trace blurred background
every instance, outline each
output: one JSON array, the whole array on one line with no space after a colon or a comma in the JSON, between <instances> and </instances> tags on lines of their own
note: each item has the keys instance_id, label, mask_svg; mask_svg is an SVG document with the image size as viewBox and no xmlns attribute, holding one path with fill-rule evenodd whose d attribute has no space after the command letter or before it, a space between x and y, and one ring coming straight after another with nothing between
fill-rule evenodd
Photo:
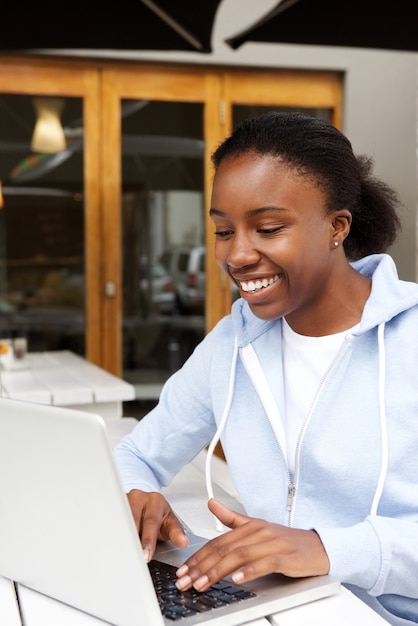
<instances>
[{"instance_id":1,"label":"blurred background","mask_svg":"<svg viewBox=\"0 0 418 626\"><path fill-rule=\"evenodd\" d=\"M17 5L6 8L0 56L0 336L27 338L30 351L69 349L135 384L138 402L155 402L164 380L184 362L207 331L227 312L237 295L212 258L213 232L207 214L212 176L210 153L240 120L272 109L301 110L329 121L347 133L356 152L373 156L376 173L397 189L403 203L403 234L391 251L404 280L417 279L416 223L417 207L417 41L412 26L417 23L417 4L410 8L404 1L389 9L380 2L350 2L341 5L323 0L273 1L228 0L196 2L138 1L118 3L118 13L102 8L99 13L73 4L77 22L65 18L52 2L43 6L42 17L35 6L20 16Z\"/></svg>"}]
</instances>

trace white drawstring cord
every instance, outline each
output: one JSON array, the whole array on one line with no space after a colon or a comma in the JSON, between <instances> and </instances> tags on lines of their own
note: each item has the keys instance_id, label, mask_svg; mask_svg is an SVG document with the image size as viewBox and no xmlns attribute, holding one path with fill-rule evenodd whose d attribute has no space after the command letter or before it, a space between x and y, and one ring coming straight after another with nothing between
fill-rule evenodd
<instances>
[{"instance_id":1,"label":"white drawstring cord","mask_svg":"<svg viewBox=\"0 0 418 626\"><path fill-rule=\"evenodd\" d=\"M208 497L208 499L214 498L211 475L211 461L215 447L219 440L228 416L232 402L234 390L236 366L238 354L238 343L237 338L235 338L234 347L234 351L231 366L228 391L227 399L224 408L221 420L214 436L208 448L206 459L205 473L206 479L206 486ZM220 521L214 516L216 523L216 530L219 532L223 532L224 528Z\"/></svg>"},{"instance_id":2,"label":"white drawstring cord","mask_svg":"<svg viewBox=\"0 0 418 626\"><path fill-rule=\"evenodd\" d=\"M385 397L386 367L384 336L385 324L381 323L378 328L379 370L379 408L381 435L381 448L382 456L380 472L378 481L370 512L374 517L377 513L377 510L383 490L388 468L388 439ZM230 409L233 397L238 349L237 338L235 338L234 351L231 367L229 382L228 394L222 417L217 430L208 448L205 471L206 479L206 487L209 500L214 497L212 485L211 472L211 460L215 449L225 425ZM214 515L216 522L216 528L218 532L223 532L224 528L220 521Z\"/></svg>"},{"instance_id":3,"label":"white drawstring cord","mask_svg":"<svg viewBox=\"0 0 418 626\"><path fill-rule=\"evenodd\" d=\"M378 328L379 365L379 405L381 436L381 449L382 457L379 478L370 513L373 517L377 514L377 510L383 489L388 467L388 437L385 398L385 384L386 366L385 353L384 334L385 324L381 323Z\"/></svg>"}]
</instances>

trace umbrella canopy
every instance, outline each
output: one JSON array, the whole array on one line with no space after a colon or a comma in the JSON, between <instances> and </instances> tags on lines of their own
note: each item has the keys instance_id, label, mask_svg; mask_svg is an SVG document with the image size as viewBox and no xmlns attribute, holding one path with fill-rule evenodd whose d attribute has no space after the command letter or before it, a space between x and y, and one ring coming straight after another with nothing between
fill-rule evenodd
<instances>
[{"instance_id":1,"label":"umbrella canopy","mask_svg":"<svg viewBox=\"0 0 418 626\"><path fill-rule=\"evenodd\" d=\"M267 15L245 30L225 40L234 50L246 42L253 42L341 46L407 51L418 51L418 0L412 0L343 0L282 0Z\"/></svg>"},{"instance_id":2,"label":"umbrella canopy","mask_svg":"<svg viewBox=\"0 0 418 626\"><path fill-rule=\"evenodd\" d=\"M90 4L82 0L72 0L66 9L56 0L45 0L41 3L6 2L2 8L2 31L0 49L17 51L19 50L57 48L136 50L165 50L211 52L211 37L216 12L221 0L205 0L201 3L191 0L118 0L117 4L109 3Z\"/></svg>"}]
</instances>

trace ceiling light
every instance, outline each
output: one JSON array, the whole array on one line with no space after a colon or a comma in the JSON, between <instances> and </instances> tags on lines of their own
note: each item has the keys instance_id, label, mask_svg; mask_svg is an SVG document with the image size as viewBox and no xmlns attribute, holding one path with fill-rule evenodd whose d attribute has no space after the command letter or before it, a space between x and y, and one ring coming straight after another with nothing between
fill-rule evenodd
<instances>
[{"instance_id":1,"label":"ceiling light","mask_svg":"<svg viewBox=\"0 0 418 626\"><path fill-rule=\"evenodd\" d=\"M34 152L49 153L56 153L66 149L66 140L60 117L65 103L64 98L42 97L34 97L33 102L37 116L36 122L32 138L31 148Z\"/></svg>"}]
</instances>

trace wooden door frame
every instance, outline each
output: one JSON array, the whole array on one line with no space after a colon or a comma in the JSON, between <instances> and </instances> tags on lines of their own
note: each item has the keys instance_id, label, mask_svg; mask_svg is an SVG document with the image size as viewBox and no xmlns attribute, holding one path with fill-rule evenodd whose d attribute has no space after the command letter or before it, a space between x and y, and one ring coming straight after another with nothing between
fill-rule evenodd
<instances>
[{"instance_id":1,"label":"wooden door frame","mask_svg":"<svg viewBox=\"0 0 418 626\"><path fill-rule=\"evenodd\" d=\"M103 367L120 375L122 371L122 266L121 241L121 196L122 182L120 142L121 130L120 121L121 99L145 99L149 100L202 103L204 112L203 131L205 142L204 166L206 188L210 187L209 174L211 153L221 136L219 129L219 80L213 72L194 67L145 64L141 65L107 67L103 72L102 91L102 98L104 114L103 121L105 126L102 168L103 175L102 180L103 216L104 220L103 243L106 254L104 260L104 280L112 285L112 297L107 298L103 305L103 319L104 337L111 337L110 342L106 341L103 350ZM205 212L207 212L207 194L205 194Z\"/></svg>"},{"instance_id":2,"label":"wooden door frame","mask_svg":"<svg viewBox=\"0 0 418 626\"><path fill-rule=\"evenodd\" d=\"M343 74L338 72L287 70L239 70L225 71L223 97L225 101L225 110L227 118L227 127L232 128L232 106L239 104L278 107L317 109L329 109L331 113L331 123L339 129L342 124L342 86Z\"/></svg>"}]
</instances>

